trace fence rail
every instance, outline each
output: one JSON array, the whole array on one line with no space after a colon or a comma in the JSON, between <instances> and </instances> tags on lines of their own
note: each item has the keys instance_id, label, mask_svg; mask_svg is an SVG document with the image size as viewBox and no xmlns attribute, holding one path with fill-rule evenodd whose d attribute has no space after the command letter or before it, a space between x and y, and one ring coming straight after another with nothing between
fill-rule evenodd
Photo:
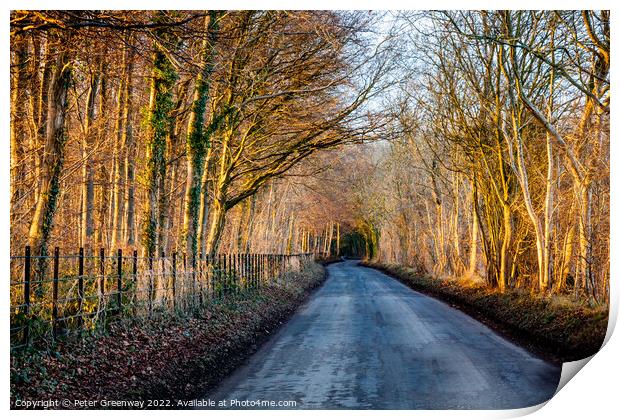
<instances>
[{"instance_id":1,"label":"fence rail","mask_svg":"<svg viewBox=\"0 0 620 420\"><path fill-rule=\"evenodd\" d=\"M125 318L140 318L149 319L160 314L175 312L188 313L224 296L241 293L267 285L278 285L286 287L291 273L300 271L313 258L313 254L235 254L199 255L194 259L182 254L161 255L155 258L139 257L136 250L125 256L121 248L110 254L104 249L87 253L81 247L76 254L61 255L58 247L50 256L33 256L27 245L23 255L11 257L10 305L11 349L22 348L37 341L51 340L59 336L103 328L111 322Z\"/></svg>"}]
</instances>

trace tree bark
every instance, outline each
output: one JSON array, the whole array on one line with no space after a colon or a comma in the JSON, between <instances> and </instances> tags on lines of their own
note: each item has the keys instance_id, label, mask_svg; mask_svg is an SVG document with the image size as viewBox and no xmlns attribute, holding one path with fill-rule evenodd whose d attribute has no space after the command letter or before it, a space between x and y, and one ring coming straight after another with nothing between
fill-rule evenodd
<instances>
[{"instance_id":1,"label":"tree bark","mask_svg":"<svg viewBox=\"0 0 620 420\"><path fill-rule=\"evenodd\" d=\"M171 117L170 113L173 109L173 88L177 78L176 71L166 52L157 44L153 59L153 66L151 88L149 105L146 166L146 194L147 198L142 230L143 255L149 258L153 258L158 248L159 211L161 189L161 177L165 176L166 166L166 146Z\"/></svg>"},{"instance_id":2,"label":"tree bark","mask_svg":"<svg viewBox=\"0 0 620 420\"><path fill-rule=\"evenodd\" d=\"M211 222L205 250L209 255L213 255L217 254L219 248L221 236L223 232L225 222L226 210L225 206L226 206L222 193L220 191L211 203L210 210Z\"/></svg>"},{"instance_id":3,"label":"tree bark","mask_svg":"<svg viewBox=\"0 0 620 420\"><path fill-rule=\"evenodd\" d=\"M92 165L91 154L95 136L95 130L93 126L97 118L96 111L96 102L99 91L101 74L101 70L98 65L91 76L89 90L87 98L86 113L82 143L82 157L83 161L82 172L82 198L81 229L80 246L86 248L92 245L92 238L94 230L93 212L94 206L94 171Z\"/></svg>"},{"instance_id":4,"label":"tree bark","mask_svg":"<svg viewBox=\"0 0 620 420\"><path fill-rule=\"evenodd\" d=\"M193 262L198 251L199 239L198 234L200 202L202 195L203 177L205 154L209 145L210 132L204 130L204 126L207 103L210 95L211 77L214 67L215 48L218 28L218 13L212 10L205 19L205 26L208 34L203 43L203 67L197 81L192 110L188 124L187 145L187 182L185 194L185 209L183 221L183 244L187 255Z\"/></svg>"},{"instance_id":5,"label":"tree bark","mask_svg":"<svg viewBox=\"0 0 620 420\"><path fill-rule=\"evenodd\" d=\"M66 128L66 119L68 104L68 91L71 78L71 65L68 54L63 51L58 54L53 75L51 79L51 99L49 103L48 112L50 122L48 126L46 143L43 160L42 188L29 229L29 242L34 251L35 255L47 255L48 240L54 223L57 202L61 189L60 180L63 168L64 147L67 139Z\"/></svg>"},{"instance_id":6,"label":"tree bark","mask_svg":"<svg viewBox=\"0 0 620 420\"><path fill-rule=\"evenodd\" d=\"M118 109L115 130L114 165L112 205L112 217L111 240L110 251L115 252L122 239L122 231L124 211L124 187L123 179L126 173L126 158L123 153L127 150L125 123L129 112L128 108L127 87L127 68L129 64L129 53L130 47L125 44L121 63L122 73L118 93Z\"/></svg>"},{"instance_id":7,"label":"tree bark","mask_svg":"<svg viewBox=\"0 0 620 420\"><path fill-rule=\"evenodd\" d=\"M125 163L125 167L126 213L123 219L125 224L124 240L127 246L135 246L135 163L136 143L133 133L133 117L132 113L133 95L133 48L130 42L130 54L127 62L126 77L125 109L123 116L124 137L122 143L126 146Z\"/></svg>"},{"instance_id":8,"label":"tree bark","mask_svg":"<svg viewBox=\"0 0 620 420\"><path fill-rule=\"evenodd\" d=\"M25 165L23 165L26 127L25 123L27 98L21 97L26 89L26 71L27 61L26 40L20 35L16 35L12 42L15 51L13 65L15 69L11 79L11 128L10 139L11 161L11 168L10 172L11 176L11 203L12 205L22 196L24 185L24 170Z\"/></svg>"}]
</instances>

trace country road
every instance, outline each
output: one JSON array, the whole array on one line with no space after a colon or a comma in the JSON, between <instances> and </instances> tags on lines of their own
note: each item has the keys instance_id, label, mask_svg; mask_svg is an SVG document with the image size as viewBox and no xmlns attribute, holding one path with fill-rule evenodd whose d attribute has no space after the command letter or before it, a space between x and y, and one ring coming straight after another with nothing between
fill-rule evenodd
<instances>
[{"instance_id":1,"label":"country road","mask_svg":"<svg viewBox=\"0 0 620 420\"><path fill-rule=\"evenodd\" d=\"M328 280L281 330L206 398L213 400L296 401L296 409L498 409L527 407L546 401L554 394L562 368L547 363L499 336L484 325L446 304L411 290L396 280L375 270L358 266L354 260L328 266Z\"/></svg>"}]
</instances>

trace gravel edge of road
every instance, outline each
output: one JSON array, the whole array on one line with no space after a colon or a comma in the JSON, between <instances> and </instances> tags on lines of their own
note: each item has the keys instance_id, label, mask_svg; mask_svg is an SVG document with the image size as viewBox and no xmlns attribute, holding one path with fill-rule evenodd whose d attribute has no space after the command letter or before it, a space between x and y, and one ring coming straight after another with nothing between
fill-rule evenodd
<instances>
[{"instance_id":1,"label":"gravel edge of road","mask_svg":"<svg viewBox=\"0 0 620 420\"><path fill-rule=\"evenodd\" d=\"M552 364L560 365L564 362L578 360L592 355L599 351L605 337L607 321L605 318L603 327L600 319L590 319L598 333L578 338L577 343L569 343L570 335L565 340L549 338L550 335L562 337L564 330L561 321L554 324L553 320L547 323L548 336L535 330L531 331L517 325L504 317L508 318L507 314L512 314L508 304L504 304L501 310L492 311L482 306L481 301L464 290L460 293L455 292L453 288L445 287L445 282L438 281L432 282L428 279L409 273L403 272L404 267L364 261L360 261L361 266L377 270L399 281L411 289L437 299L463 312L487 326L505 338ZM491 293L486 293L496 306L504 302ZM545 321L539 319L532 322L544 325ZM512 312L515 316L510 319L519 318Z\"/></svg>"}]
</instances>

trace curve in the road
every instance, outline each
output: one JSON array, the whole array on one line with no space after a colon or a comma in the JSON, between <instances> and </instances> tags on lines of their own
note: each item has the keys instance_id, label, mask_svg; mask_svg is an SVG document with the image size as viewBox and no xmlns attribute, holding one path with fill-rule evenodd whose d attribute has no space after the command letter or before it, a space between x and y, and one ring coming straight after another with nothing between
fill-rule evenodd
<instances>
[{"instance_id":1,"label":"curve in the road","mask_svg":"<svg viewBox=\"0 0 620 420\"><path fill-rule=\"evenodd\" d=\"M243 401L296 401L296 408L309 409L345 408L356 409L502 409L527 407L546 401L554 395L562 368L547 363L504 339L484 325L444 303L411 290L396 280L375 270L358 266L353 260L328 266L328 280L278 333L206 398L216 401L226 401L229 408L245 408L238 406L230 407L230 401L252 407Z\"/></svg>"}]
</instances>

